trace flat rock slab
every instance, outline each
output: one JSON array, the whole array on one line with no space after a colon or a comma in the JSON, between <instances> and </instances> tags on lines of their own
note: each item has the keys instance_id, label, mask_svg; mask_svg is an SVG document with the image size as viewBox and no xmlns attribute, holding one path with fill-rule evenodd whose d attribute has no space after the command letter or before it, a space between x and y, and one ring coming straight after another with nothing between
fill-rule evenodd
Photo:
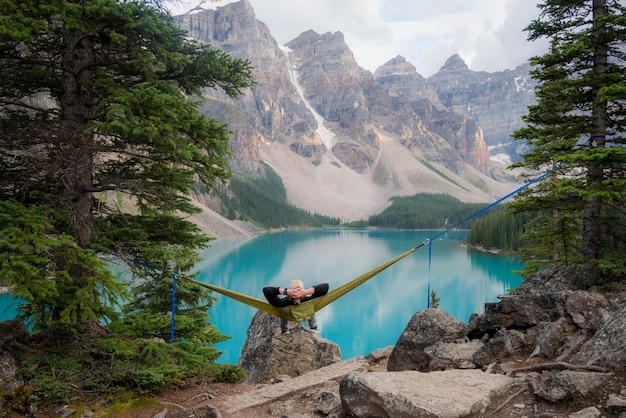
<instances>
[{"instance_id":1,"label":"flat rock slab","mask_svg":"<svg viewBox=\"0 0 626 418\"><path fill-rule=\"evenodd\" d=\"M485 411L495 397L506 392L514 382L513 378L502 375L485 373L479 370L448 370L425 373L414 371L371 373L351 373L342 379L340 393L343 404L353 416L362 417L380 416L431 417L449 418L480 414Z\"/></svg>"},{"instance_id":2,"label":"flat rock slab","mask_svg":"<svg viewBox=\"0 0 626 418\"><path fill-rule=\"evenodd\" d=\"M236 395L231 397L226 400L223 406L225 413L234 413L241 410L260 405L312 386L318 385L330 380L344 376L352 372L368 370L369 364L364 357L355 357L355 358L334 364L312 371L300 376L288 379L280 383L264 385L256 389L240 395Z\"/></svg>"}]
</instances>

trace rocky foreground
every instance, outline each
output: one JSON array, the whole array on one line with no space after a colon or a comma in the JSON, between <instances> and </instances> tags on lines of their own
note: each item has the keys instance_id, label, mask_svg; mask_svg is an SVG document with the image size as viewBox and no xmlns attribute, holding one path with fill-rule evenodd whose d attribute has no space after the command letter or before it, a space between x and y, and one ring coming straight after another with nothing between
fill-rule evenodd
<instances>
[{"instance_id":1,"label":"rocky foreground","mask_svg":"<svg viewBox=\"0 0 626 418\"><path fill-rule=\"evenodd\" d=\"M486 304L484 315L473 315L467 325L439 309L429 309L416 312L395 345L366 356L343 361L337 345L301 327L295 327L288 335L280 332L277 318L258 312L250 324L240 363L249 372L246 384L207 385L192 391L176 391L166 394L147 410L123 415L127 417L228 417L232 418L255 417L487 417L626 417L626 292L604 293L579 289L580 278L572 270L555 273L545 272L536 275L496 303ZM88 409L65 416L101 416Z\"/></svg>"},{"instance_id":2,"label":"rocky foreground","mask_svg":"<svg viewBox=\"0 0 626 418\"><path fill-rule=\"evenodd\" d=\"M487 304L483 315L474 315L466 325L437 308L416 312L395 345L363 357L342 361L339 346L301 327L283 335L279 330L277 319L259 312L250 324L240 363L248 372L247 391L223 399L206 401L215 406L210 416L239 417L253 416L266 417L459 417L626 417L626 296L624 292L605 293L581 290L575 270L545 272L536 275L496 303Z\"/></svg>"},{"instance_id":3,"label":"rocky foreground","mask_svg":"<svg viewBox=\"0 0 626 418\"><path fill-rule=\"evenodd\" d=\"M304 416L405 417L553 416L592 417L626 417L626 295L623 291L610 294L579 290L580 279L573 269L557 273L545 272L536 275L496 303L486 304L484 315L472 315L468 326L437 308L416 312L393 348L367 356L358 367L341 377L336 392L322 391L317 409ZM340 361L338 346L303 329L286 336L277 331L278 325L276 318L260 313L252 319L240 362L248 372L248 382L268 385L263 390L270 390L274 381L286 386L295 384L292 380ZM372 359L386 362L386 371L374 371ZM238 411L236 402L225 409L225 413Z\"/></svg>"}]
</instances>

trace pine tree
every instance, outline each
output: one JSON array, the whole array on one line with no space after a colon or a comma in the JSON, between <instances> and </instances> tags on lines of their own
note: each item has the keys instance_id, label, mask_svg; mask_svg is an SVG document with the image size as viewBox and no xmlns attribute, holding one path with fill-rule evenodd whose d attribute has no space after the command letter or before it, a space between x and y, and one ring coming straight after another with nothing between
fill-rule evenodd
<instances>
[{"instance_id":1,"label":"pine tree","mask_svg":"<svg viewBox=\"0 0 626 418\"><path fill-rule=\"evenodd\" d=\"M135 259L176 272L193 265L185 255L207 245L209 239L182 216L199 211L188 198L197 179L209 187L228 177L227 164L229 131L226 126L199 113L199 99L206 88L220 88L234 98L251 85L251 64L187 39L185 32L176 27L171 16L143 1L92 0L74 1L0 0L0 171L0 199L12 202L25 213L45 206L46 235L70 238L74 244L58 251L40 247L28 249L33 254L48 261L28 264L34 282L19 281L21 294L28 296L28 286L52 284L49 298L42 302L50 312L50 320L72 323L87 319L103 319L106 310L89 310L74 301L90 297L93 303L107 304L108 278L76 259L96 252L115 253L128 260ZM3 274L15 267L6 262L13 254L7 246L2 252ZM104 296L89 292L100 288Z\"/></svg>"},{"instance_id":2,"label":"pine tree","mask_svg":"<svg viewBox=\"0 0 626 418\"><path fill-rule=\"evenodd\" d=\"M542 214L533 227L542 229L531 234L536 238L546 237L549 231L562 236L555 241L564 245L543 243L540 252L545 256L548 249L553 248L548 264L563 259L565 248L573 254L582 253L582 262L590 277L597 279L600 275L624 275L624 258L626 217L624 213L626 182L626 152L624 135L626 107L626 64L623 43L626 33L625 7L617 0L546 0L540 7L540 17L528 26L530 41L546 36L551 42L551 49L546 55L531 58L532 75L538 82L536 104L529 107L529 112L523 119L528 125L514 133L515 139L528 141L530 150L519 165L532 171L557 169L550 177L535 188L518 195L512 207L517 211L527 211ZM575 233L580 236L580 240L572 239ZM580 241L580 248L570 247ZM574 255L569 261L579 259Z\"/></svg>"}]
</instances>

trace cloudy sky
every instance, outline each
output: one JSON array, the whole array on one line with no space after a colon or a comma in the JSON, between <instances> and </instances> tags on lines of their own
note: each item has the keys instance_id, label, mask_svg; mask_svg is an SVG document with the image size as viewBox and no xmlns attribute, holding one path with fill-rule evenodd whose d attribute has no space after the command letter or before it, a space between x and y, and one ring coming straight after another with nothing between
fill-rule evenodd
<instances>
[{"instance_id":1,"label":"cloudy sky","mask_svg":"<svg viewBox=\"0 0 626 418\"><path fill-rule=\"evenodd\" d=\"M522 30L534 19L538 18L539 10L536 5L540 0L247 0L252 4L257 18L267 24L279 44L284 44L310 29L320 33L341 31L360 66L373 72L378 67L397 55L402 55L415 66L420 74L427 77L436 72L452 54L458 53L472 70L493 72L513 68L527 61L530 56L545 53L547 46L546 40L531 42L527 41L527 32ZM171 10L173 14L180 14L198 5L202 0L178 0ZM222 0L226 3L234 0Z\"/></svg>"}]
</instances>

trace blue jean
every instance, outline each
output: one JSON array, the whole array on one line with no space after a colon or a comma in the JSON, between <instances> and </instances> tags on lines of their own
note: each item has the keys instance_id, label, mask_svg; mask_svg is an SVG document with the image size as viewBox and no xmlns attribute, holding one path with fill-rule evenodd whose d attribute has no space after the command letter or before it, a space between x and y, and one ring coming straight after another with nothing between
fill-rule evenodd
<instances>
[{"instance_id":1,"label":"blue jean","mask_svg":"<svg viewBox=\"0 0 626 418\"><path fill-rule=\"evenodd\" d=\"M285 332L289 330L289 321L281 318L281 332ZM312 317L308 322L310 330L311 329L317 329L317 322L315 317Z\"/></svg>"}]
</instances>

